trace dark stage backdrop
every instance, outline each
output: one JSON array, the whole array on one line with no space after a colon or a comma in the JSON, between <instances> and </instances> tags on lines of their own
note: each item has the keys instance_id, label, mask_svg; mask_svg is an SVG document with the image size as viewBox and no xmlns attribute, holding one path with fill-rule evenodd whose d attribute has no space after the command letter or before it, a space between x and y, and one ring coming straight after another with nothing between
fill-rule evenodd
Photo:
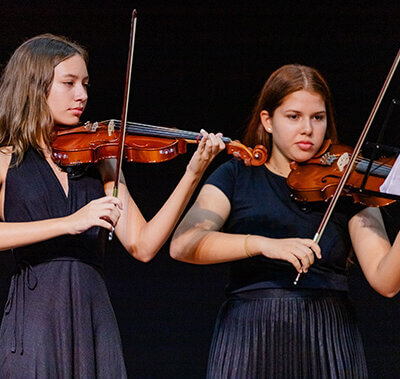
<instances>
[{"instance_id":1,"label":"dark stage backdrop","mask_svg":"<svg viewBox=\"0 0 400 379\"><path fill-rule=\"evenodd\" d=\"M243 2L199 1L116 1L105 0L91 2L0 1L0 62L3 66L13 51L24 39L46 32L65 35L85 45L90 53L91 97L83 119L92 121L120 117L128 46L131 10L135 7L139 11L129 120L197 131L202 128L239 139L256 96L268 75L283 64L296 62L317 67L330 83L335 102L339 130L343 142L353 145L365 122L398 49L400 38L400 7L395 1L249 1ZM168 242L152 262L145 264L135 261L114 241L109 249L105 267L107 282L120 327L129 375L136 378L204 378L209 344L217 311L224 298L223 292L227 277L227 265L194 266L173 261L168 256ZM386 299L372 292L355 263L351 270L352 297L360 321L371 377L391 378L400 376L399 344L400 340L400 298ZM124 167L130 190L145 216L151 218L169 195L183 173L190 157L191 153L159 165L131 164ZM11 259L5 252L2 256L0 296L5 303ZM399 208L395 206L385 211L385 219L392 234L399 229ZM211 166L208 173L230 157L223 152ZM398 126L393 125L389 141L399 141Z\"/></svg>"}]
</instances>

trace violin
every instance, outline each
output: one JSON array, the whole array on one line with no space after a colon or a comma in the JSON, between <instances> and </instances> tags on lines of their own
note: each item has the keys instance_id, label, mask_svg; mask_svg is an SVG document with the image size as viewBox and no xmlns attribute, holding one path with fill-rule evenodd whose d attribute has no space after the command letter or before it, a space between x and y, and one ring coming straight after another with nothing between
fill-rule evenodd
<instances>
[{"instance_id":1,"label":"violin","mask_svg":"<svg viewBox=\"0 0 400 379\"><path fill-rule=\"evenodd\" d=\"M120 120L111 120L91 123L87 122L83 125L74 128L57 126L55 136L52 142L52 160L61 167L74 166L85 163L96 163L101 160L117 158L120 136ZM187 143L198 143L202 137L200 133L138 123L126 122L126 134L123 149L124 160L129 162L156 163L167 161L185 153ZM234 141L227 137L221 137L227 148L227 152L235 157L243 160L246 165L260 166L265 163L268 156L266 148L258 144L254 149L245 146L238 141Z\"/></svg>"},{"instance_id":2,"label":"violin","mask_svg":"<svg viewBox=\"0 0 400 379\"><path fill-rule=\"evenodd\" d=\"M344 145L332 144L330 140L326 140L319 152L314 157L303 163L291 162L291 171L287 179L287 183L292 192L294 198L298 201L306 202L321 201L326 201L333 196L337 188L339 182L348 164L353 153L353 149ZM351 196L354 202L360 203L367 206L378 207L385 206L396 201L394 198L387 198L375 195L370 195L367 193L378 193L380 187L389 173L395 161L395 158L381 158L372 162L368 159L358 156L347 181L341 193L341 196ZM370 167L369 175L366 180L364 179L369 165Z\"/></svg>"}]
</instances>

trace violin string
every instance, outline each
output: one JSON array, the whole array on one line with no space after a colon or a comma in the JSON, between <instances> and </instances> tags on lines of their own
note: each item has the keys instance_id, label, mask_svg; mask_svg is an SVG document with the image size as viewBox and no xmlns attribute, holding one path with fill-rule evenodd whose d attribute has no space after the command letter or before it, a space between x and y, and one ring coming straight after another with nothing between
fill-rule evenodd
<instances>
[{"instance_id":1,"label":"violin string","mask_svg":"<svg viewBox=\"0 0 400 379\"><path fill-rule=\"evenodd\" d=\"M386 176L388 175L392 167L391 165L386 164L382 162L378 162L374 161L371 166L371 173L377 172L381 173ZM357 158L355 162L359 164L362 163L363 165L362 167L366 169L366 168L370 161L368 159L364 158Z\"/></svg>"},{"instance_id":2,"label":"violin string","mask_svg":"<svg viewBox=\"0 0 400 379\"><path fill-rule=\"evenodd\" d=\"M158 126L140 123L131 122L127 122L127 130L136 133L140 133L144 135L151 135L163 137L189 139L194 141L199 139L202 135L198 133L190 131L183 131L178 129ZM226 137L222 137L223 142L233 142L230 138ZM117 127L121 126L120 125L120 120L112 120ZM107 123L107 121L104 122Z\"/></svg>"},{"instance_id":3,"label":"violin string","mask_svg":"<svg viewBox=\"0 0 400 379\"><path fill-rule=\"evenodd\" d=\"M171 128L152 125L140 123L128 122L127 123L130 131L135 132L141 132L147 134L151 133L156 135L156 133L163 136L177 136L181 137L187 136L187 138L191 138L196 139L200 134L195 132L187 131L181 131L177 129ZM114 120L114 123L118 126L120 126L120 120Z\"/></svg>"},{"instance_id":4,"label":"violin string","mask_svg":"<svg viewBox=\"0 0 400 379\"><path fill-rule=\"evenodd\" d=\"M146 128L137 127L133 127L129 126L127 131L138 133L157 136L163 137L178 138L183 138L196 140L200 134L179 132L173 131L175 132L164 130L153 130Z\"/></svg>"},{"instance_id":5,"label":"violin string","mask_svg":"<svg viewBox=\"0 0 400 379\"><path fill-rule=\"evenodd\" d=\"M392 166L387 164L383 162L378 162L374 161L371 167L371 173L380 173L384 176L387 176L392 168ZM366 170L366 166L369 164L369 160L365 158L360 157L356 158L355 163L359 164L362 163L362 168ZM334 153L335 157L340 157L340 155L339 154L335 154Z\"/></svg>"}]
</instances>

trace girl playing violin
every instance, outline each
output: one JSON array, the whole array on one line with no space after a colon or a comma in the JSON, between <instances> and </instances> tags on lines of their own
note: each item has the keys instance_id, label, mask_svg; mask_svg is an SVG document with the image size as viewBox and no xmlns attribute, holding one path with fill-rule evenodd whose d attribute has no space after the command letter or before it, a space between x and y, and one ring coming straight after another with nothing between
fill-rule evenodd
<instances>
[{"instance_id":1,"label":"girl playing violin","mask_svg":"<svg viewBox=\"0 0 400 379\"><path fill-rule=\"evenodd\" d=\"M120 185L119 198L111 196L113 183L99 179L109 177L111 163L103 162L99 176L96 172L72 179L51 160L51 143L54 127L58 124L73 126L77 124L88 100L87 52L80 46L62 37L47 34L35 37L25 42L15 51L4 70L0 88L0 193L1 199L0 250L12 249L17 263L17 270L13 276L0 332L0 377L43 377L122 378L126 376L119 333L101 271L102 247L97 242L100 227L113 230L127 251L135 258L145 262L151 260L170 235L208 164L224 146L219 136L202 132L203 138L187 167L185 174L168 200L151 221L146 222L124 184Z\"/></svg>"},{"instance_id":2,"label":"girl playing violin","mask_svg":"<svg viewBox=\"0 0 400 379\"><path fill-rule=\"evenodd\" d=\"M219 167L207 180L196 201L176 230L171 245L171 254L175 259L198 264L231 262L230 281L227 288L228 298L221 308L215 329L209 359L208 378L323 378L334 377L363 378L368 376L362 343L347 296L346 261L352 246L370 285L383 296L393 296L400 290L400 236L390 246L379 210L352 204L350 199L341 199L318 245L312 239L320 223L326 207L325 203L298 204L291 197L286 183L291 161L303 162L315 156L326 138L337 139L329 89L325 81L315 69L295 64L281 67L268 78L260 94L246 131L244 142L249 146L261 143L269 148L270 156L265 166L246 167L240 162L232 160ZM294 286L294 280L298 273L302 273L299 283Z\"/></svg>"}]
</instances>

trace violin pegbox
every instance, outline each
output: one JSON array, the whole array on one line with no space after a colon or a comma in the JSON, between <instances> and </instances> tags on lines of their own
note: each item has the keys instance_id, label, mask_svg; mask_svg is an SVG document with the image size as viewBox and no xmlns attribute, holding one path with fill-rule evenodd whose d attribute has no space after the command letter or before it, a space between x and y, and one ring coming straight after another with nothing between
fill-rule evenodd
<instances>
[{"instance_id":1,"label":"violin pegbox","mask_svg":"<svg viewBox=\"0 0 400 379\"><path fill-rule=\"evenodd\" d=\"M99 126L98 122L91 123L93 122L90 121L86 121L83 125L82 127L81 125L82 130L92 133L95 133L97 130ZM76 128L75 129L76 131Z\"/></svg>"},{"instance_id":2,"label":"violin pegbox","mask_svg":"<svg viewBox=\"0 0 400 379\"><path fill-rule=\"evenodd\" d=\"M331 166L334 162L336 160L336 156L332 154L329 151L322 156L320 158L320 164L325 165Z\"/></svg>"}]
</instances>

